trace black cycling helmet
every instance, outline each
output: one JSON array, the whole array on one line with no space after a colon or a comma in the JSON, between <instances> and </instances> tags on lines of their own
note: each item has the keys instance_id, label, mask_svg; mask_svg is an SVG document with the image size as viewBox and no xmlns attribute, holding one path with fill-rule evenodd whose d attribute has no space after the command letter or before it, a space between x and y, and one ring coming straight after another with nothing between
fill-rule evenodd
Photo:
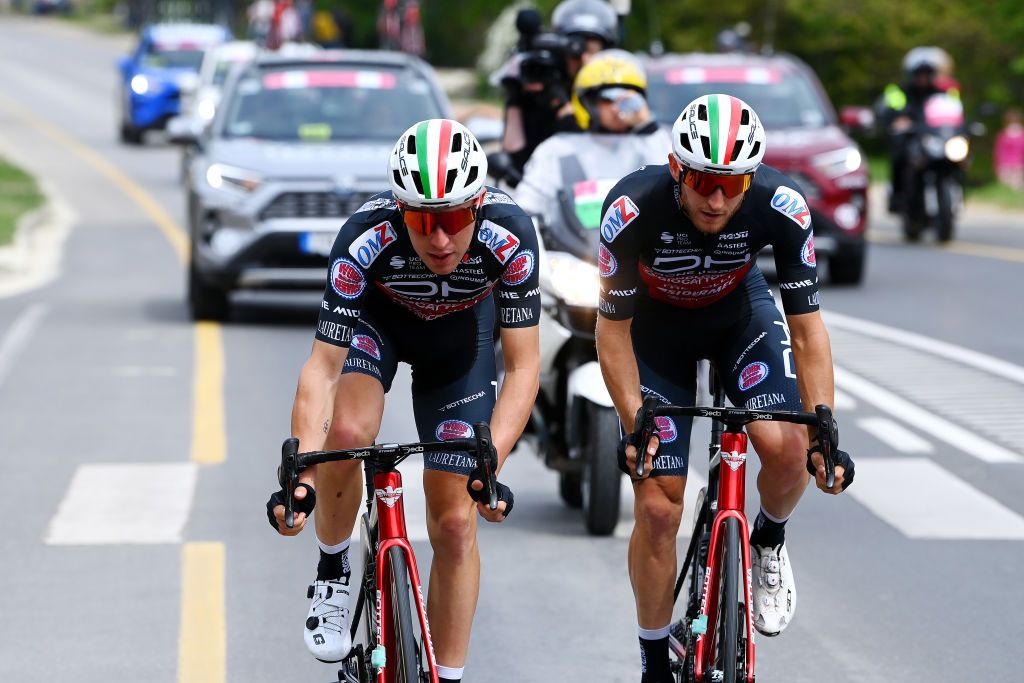
<instances>
[{"instance_id":1,"label":"black cycling helmet","mask_svg":"<svg viewBox=\"0 0 1024 683\"><path fill-rule=\"evenodd\" d=\"M556 32L566 36L579 35L598 38L604 42L606 47L616 46L618 39L618 18L614 9L604 0L563 0L554 10L552 17L552 26Z\"/></svg>"}]
</instances>

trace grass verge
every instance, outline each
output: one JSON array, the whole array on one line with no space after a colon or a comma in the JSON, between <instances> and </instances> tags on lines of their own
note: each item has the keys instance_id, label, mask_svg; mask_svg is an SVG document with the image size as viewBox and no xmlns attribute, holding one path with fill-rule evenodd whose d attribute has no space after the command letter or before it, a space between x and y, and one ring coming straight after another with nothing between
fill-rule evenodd
<instances>
[{"instance_id":1,"label":"grass verge","mask_svg":"<svg viewBox=\"0 0 1024 683\"><path fill-rule=\"evenodd\" d=\"M1010 188L997 182L993 182L979 187L968 187L966 195L967 200L996 206L1003 209L1020 211L1024 211L1024 192Z\"/></svg>"},{"instance_id":2,"label":"grass verge","mask_svg":"<svg viewBox=\"0 0 1024 683\"><path fill-rule=\"evenodd\" d=\"M0 246L6 246L12 241L15 228L19 219L26 213L42 205L45 200L33 177L0 156Z\"/></svg>"}]
</instances>

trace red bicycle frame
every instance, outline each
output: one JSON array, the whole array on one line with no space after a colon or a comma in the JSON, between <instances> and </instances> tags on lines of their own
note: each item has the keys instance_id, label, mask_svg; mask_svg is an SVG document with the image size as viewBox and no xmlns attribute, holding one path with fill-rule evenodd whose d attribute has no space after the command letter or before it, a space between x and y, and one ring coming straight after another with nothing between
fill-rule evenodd
<instances>
[{"instance_id":1,"label":"red bicycle frame","mask_svg":"<svg viewBox=\"0 0 1024 683\"><path fill-rule=\"evenodd\" d=\"M392 583L387 555L388 550L396 546L404 552L409 572L414 601L426 647L426 659L431 683L439 683L428 620L423 599L422 586L414 554L407 536L403 496L402 475L397 470L374 472L373 481L377 515L378 541L376 555L377 574L376 579L377 601L376 612L377 647L383 647L386 653L394 653L393 645L396 641L390 594ZM377 671L376 683L394 683L396 668L388 666L389 662L385 660L385 665Z\"/></svg>"},{"instance_id":2,"label":"red bicycle frame","mask_svg":"<svg viewBox=\"0 0 1024 683\"><path fill-rule=\"evenodd\" d=\"M721 565L725 540L725 520L733 518L738 521L740 529L740 544L744 570L740 575L746 589L745 603L747 640L746 650L746 683L754 683L754 634L752 610L752 580L749 544L745 540L750 536L744 511L745 501L745 477L747 454L747 437L745 433L724 431L721 436L721 440L717 510L711 529L711 537L699 616L703 615L708 621L707 631L697 636L695 646L695 674L698 681L704 680L705 672L714 669L714 658L716 650L714 638L717 631L711 618L719 615L718 599L720 590Z\"/></svg>"}]
</instances>

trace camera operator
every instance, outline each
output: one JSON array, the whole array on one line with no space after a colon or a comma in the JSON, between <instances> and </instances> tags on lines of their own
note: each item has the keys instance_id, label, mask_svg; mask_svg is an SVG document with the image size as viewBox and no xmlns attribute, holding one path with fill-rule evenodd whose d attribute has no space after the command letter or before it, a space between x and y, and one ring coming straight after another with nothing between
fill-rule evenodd
<instances>
[{"instance_id":1,"label":"camera operator","mask_svg":"<svg viewBox=\"0 0 1024 683\"><path fill-rule=\"evenodd\" d=\"M564 0L555 9L552 16L553 32L542 32L540 15L535 9L523 9L516 18L516 25L520 35L517 53L507 66L501 81L506 93L503 150L509 154L515 169L521 174L529 157L541 142L557 132L579 130L569 95L576 74L592 55L618 43L618 17L612 6L602 0Z\"/></svg>"}]
</instances>

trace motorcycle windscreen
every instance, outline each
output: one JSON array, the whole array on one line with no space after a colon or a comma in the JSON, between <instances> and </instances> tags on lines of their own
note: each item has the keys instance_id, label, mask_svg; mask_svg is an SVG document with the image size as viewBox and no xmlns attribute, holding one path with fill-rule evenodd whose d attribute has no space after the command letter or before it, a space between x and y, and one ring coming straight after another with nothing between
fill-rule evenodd
<instances>
[{"instance_id":1,"label":"motorcycle windscreen","mask_svg":"<svg viewBox=\"0 0 1024 683\"><path fill-rule=\"evenodd\" d=\"M933 95L927 99L924 105L924 117L926 125L931 128L952 127L962 126L964 122L964 114L962 102L958 98L942 93Z\"/></svg>"},{"instance_id":2,"label":"motorcycle windscreen","mask_svg":"<svg viewBox=\"0 0 1024 683\"><path fill-rule=\"evenodd\" d=\"M586 231L598 230L602 218L601 209L607 194L618 180L612 179L603 179L601 180L586 180L575 183L573 187L574 209L575 214L580 224Z\"/></svg>"}]
</instances>

